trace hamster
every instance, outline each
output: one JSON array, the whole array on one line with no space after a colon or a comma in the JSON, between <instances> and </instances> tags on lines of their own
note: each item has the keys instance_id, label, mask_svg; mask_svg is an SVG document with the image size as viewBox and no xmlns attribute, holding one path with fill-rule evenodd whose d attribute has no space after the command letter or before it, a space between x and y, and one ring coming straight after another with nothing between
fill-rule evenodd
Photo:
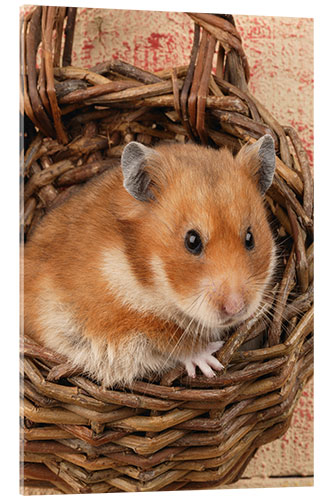
<instances>
[{"instance_id":1,"label":"hamster","mask_svg":"<svg viewBox=\"0 0 333 500\"><path fill-rule=\"evenodd\" d=\"M275 249L273 238L267 219L263 198L272 181L275 168L275 153L272 136L266 135L253 144L243 146L235 157L226 149L217 150L193 144L161 145L153 149L133 141L124 148L120 165L86 184L81 190L45 216L25 246L24 257L24 325L26 333L44 345L67 357L73 365L104 386L130 385L133 380L165 371L182 362L189 376L194 377L199 370L209 378L223 367L213 354L222 346L222 332L250 317L260 305L274 269Z\"/></svg>"}]
</instances>

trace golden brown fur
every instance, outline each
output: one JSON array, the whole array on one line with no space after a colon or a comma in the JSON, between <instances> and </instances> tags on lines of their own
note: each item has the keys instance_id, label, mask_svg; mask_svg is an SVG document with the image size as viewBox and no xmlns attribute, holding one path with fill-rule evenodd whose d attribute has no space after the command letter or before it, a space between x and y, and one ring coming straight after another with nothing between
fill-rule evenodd
<instances>
[{"instance_id":1,"label":"golden brown fur","mask_svg":"<svg viewBox=\"0 0 333 500\"><path fill-rule=\"evenodd\" d=\"M71 198L46 216L25 246L24 285L24 326L28 334L69 357L73 363L85 368L90 375L105 384L126 383L151 371L165 369L180 360L184 362L208 342L219 338L220 332L227 324L245 319L258 307L265 287L271 275L274 262L274 245L254 172L257 166L242 153L235 158L226 150L217 151L193 145L174 145L157 147L158 156L150 161L147 166L155 199L143 202L135 199L124 189L121 167L106 173L98 179L89 183ZM204 252L198 256L190 254L184 246L184 237L190 228L199 231L204 244ZM225 319L221 312L232 296L240 297L246 306L244 314ZM244 246L244 233L251 226L255 240L255 248L249 252Z\"/></svg>"}]
</instances>

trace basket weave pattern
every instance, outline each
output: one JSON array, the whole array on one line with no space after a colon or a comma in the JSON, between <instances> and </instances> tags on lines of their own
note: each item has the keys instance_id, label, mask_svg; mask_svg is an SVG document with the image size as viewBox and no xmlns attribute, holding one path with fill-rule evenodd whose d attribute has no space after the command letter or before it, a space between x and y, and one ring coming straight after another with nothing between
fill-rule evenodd
<instances>
[{"instance_id":1,"label":"basket weave pattern","mask_svg":"<svg viewBox=\"0 0 333 500\"><path fill-rule=\"evenodd\" d=\"M281 253L281 270L265 312L273 317L268 326L259 314L233 332L216 356L227 369L210 380L201 375L190 381L182 368L176 368L160 378L136 381L130 389L105 389L72 369L61 356L22 336L22 445L22 456L24 484L38 486L52 485L64 493L143 491L208 488L237 481L258 447L282 436L289 427L294 407L313 370L313 184L307 156L294 129L280 124L248 91L249 68L240 37L230 15L190 14L195 26L192 52L188 66L152 74L118 60L108 61L88 70L70 66L76 15L76 8L38 7L21 19L21 111L24 118L24 150L22 154L22 176L24 180L24 212L22 218L22 232L27 240L43 215L63 201L84 182L117 164L125 144L133 139L151 146L161 141L182 142L189 140L217 147L226 146L236 153L244 143L270 133L275 141L277 166L274 181L266 196L273 231ZM240 345L264 333L265 343L261 349L239 351Z\"/></svg>"}]
</instances>

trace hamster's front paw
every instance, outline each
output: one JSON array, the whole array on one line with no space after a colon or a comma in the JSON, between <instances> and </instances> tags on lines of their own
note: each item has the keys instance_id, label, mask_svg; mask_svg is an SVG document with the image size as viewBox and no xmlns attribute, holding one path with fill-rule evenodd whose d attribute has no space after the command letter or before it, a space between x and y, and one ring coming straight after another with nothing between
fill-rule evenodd
<instances>
[{"instance_id":1,"label":"hamster's front paw","mask_svg":"<svg viewBox=\"0 0 333 500\"><path fill-rule=\"evenodd\" d=\"M211 369L213 368L218 371L222 370L224 367L212 354L220 349L224 343L223 341L218 341L214 342L210 342L205 349L195 354L188 358L184 361L185 367L189 376L195 378L196 365L197 365L205 376L211 378L215 376L215 372Z\"/></svg>"}]
</instances>

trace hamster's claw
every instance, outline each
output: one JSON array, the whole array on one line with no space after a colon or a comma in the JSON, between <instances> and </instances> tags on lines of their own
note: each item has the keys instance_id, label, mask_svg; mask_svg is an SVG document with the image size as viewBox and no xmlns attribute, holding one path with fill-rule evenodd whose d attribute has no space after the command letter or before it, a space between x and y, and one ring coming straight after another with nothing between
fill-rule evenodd
<instances>
[{"instance_id":1,"label":"hamster's claw","mask_svg":"<svg viewBox=\"0 0 333 500\"><path fill-rule=\"evenodd\" d=\"M212 354L221 348L224 343L223 341L219 341L215 342L211 342L207 345L205 349L196 354L189 358L184 362L186 370L190 378L195 378L196 366L198 366L203 374L207 377L211 378L215 376L213 369L219 371L223 369L223 366Z\"/></svg>"}]
</instances>

